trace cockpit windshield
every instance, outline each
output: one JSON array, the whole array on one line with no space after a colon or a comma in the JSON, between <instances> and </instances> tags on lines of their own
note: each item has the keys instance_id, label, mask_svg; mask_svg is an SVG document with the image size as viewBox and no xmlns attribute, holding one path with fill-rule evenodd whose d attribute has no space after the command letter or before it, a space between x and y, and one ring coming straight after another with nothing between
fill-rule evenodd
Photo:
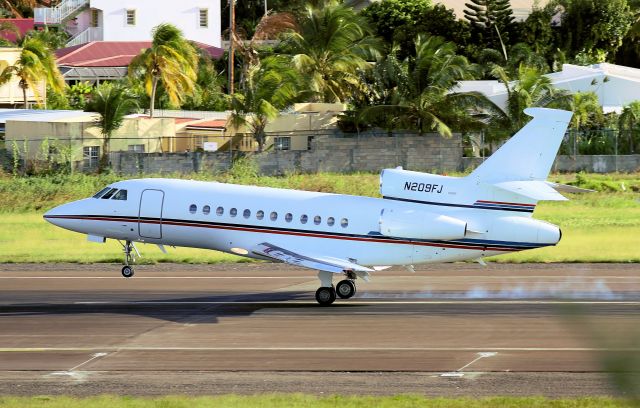
<instances>
[{"instance_id":1,"label":"cockpit windshield","mask_svg":"<svg viewBox=\"0 0 640 408\"><path fill-rule=\"evenodd\" d=\"M109 187L107 187L101 190L92 197L94 198L99 198L108 191L112 189Z\"/></svg>"},{"instance_id":2,"label":"cockpit windshield","mask_svg":"<svg viewBox=\"0 0 640 408\"><path fill-rule=\"evenodd\" d=\"M116 188L112 188L105 194L100 198L103 199L107 199L111 198L118 189Z\"/></svg>"}]
</instances>

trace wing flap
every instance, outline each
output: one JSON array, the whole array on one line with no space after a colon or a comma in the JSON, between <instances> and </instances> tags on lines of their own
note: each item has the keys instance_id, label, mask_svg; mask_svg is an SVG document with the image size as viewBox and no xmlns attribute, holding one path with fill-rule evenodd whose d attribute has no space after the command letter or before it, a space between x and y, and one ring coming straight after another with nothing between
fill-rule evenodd
<instances>
[{"instance_id":1,"label":"wing flap","mask_svg":"<svg viewBox=\"0 0 640 408\"><path fill-rule=\"evenodd\" d=\"M297 266L334 273L342 273L345 271L350 271L359 272L363 274L367 274L375 270L357 264L348 260L333 257L312 255L305 255L265 242L260 244L251 251L255 254L278 261Z\"/></svg>"},{"instance_id":2,"label":"wing flap","mask_svg":"<svg viewBox=\"0 0 640 408\"><path fill-rule=\"evenodd\" d=\"M493 184L494 186L506 191L510 192L535 200L542 201L540 200L553 201L564 201L569 200L563 196L545 181L537 181L531 180L529 181L514 181L502 182Z\"/></svg>"}]
</instances>

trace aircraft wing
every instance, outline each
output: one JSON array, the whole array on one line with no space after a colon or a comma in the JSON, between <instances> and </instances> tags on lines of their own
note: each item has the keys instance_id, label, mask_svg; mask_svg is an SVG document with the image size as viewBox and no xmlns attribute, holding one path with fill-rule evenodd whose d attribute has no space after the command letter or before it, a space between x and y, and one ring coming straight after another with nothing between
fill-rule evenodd
<instances>
[{"instance_id":1,"label":"aircraft wing","mask_svg":"<svg viewBox=\"0 0 640 408\"><path fill-rule=\"evenodd\" d=\"M345 271L353 271L364 277L374 270L357 264L348 260L332 257L299 253L288 249L282 248L266 242L258 245L252 252L257 255L293 265L316 270L320 270L339 274Z\"/></svg>"}]
</instances>

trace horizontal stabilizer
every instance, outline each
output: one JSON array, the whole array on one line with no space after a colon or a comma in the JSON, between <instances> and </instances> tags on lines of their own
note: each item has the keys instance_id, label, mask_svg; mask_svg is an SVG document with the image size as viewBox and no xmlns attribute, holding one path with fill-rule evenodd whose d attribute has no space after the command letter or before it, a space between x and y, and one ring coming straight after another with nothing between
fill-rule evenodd
<instances>
[{"instance_id":1,"label":"horizontal stabilizer","mask_svg":"<svg viewBox=\"0 0 640 408\"><path fill-rule=\"evenodd\" d=\"M566 201L568 199L555 190L550 184L544 181L510 181L493 184L494 186L506 191L539 201L543 200L550 201Z\"/></svg>"},{"instance_id":2,"label":"horizontal stabilizer","mask_svg":"<svg viewBox=\"0 0 640 408\"><path fill-rule=\"evenodd\" d=\"M547 182L553 189L561 193L588 193L595 192L595 190L585 189L569 185L555 183L551 182Z\"/></svg>"}]
</instances>

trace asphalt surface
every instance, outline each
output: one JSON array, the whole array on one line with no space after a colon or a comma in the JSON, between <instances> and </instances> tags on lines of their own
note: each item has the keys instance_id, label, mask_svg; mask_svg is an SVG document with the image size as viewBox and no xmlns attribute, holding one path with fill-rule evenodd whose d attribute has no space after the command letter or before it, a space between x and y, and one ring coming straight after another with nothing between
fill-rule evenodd
<instances>
[{"instance_id":1,"label":"asphalt surface","mask_svg":"<svg viewBox=\"0 0 640 408\"><path fill-rule=\"evenodd\" d=\"M205 266L164 264L137 267L134 279L121 278L118 265L0 264L0 394L32 395L39 394L93 395L103 393L142 395L289 392L368 394L420 393L430 395L542 395L553 396L620 395L640 383L640 278L638 266L631 264L557 264L494 265L460 264L419 267L415 274L398 267L376 273L371 283L358 281L358 293L352 300L339 300L330 307L318 307L313 297L319 283L313 272L276 264L244 264ZM631 385L616 389L615 379Z\"/></svg>"}]
</instances>

